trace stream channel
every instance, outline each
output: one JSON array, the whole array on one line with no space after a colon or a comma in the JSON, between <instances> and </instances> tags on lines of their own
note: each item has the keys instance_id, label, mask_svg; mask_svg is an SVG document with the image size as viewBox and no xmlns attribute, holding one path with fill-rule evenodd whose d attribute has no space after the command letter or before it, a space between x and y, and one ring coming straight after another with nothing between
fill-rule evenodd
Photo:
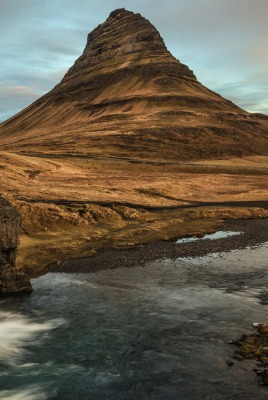
<instances>
[{"instance_id":1,"label":"stream channel","mask_svg":"<svg viewBox=\"0 0 268 400\"><path fill-rule=\"evenodd\" d=\"M34 293L21 297L12 297L0 300L0 399L9 400L109 400L144 400L149 399L160 400L263 400L268 398L268 388L258 386L257 378L252 369L256 366L254 361L235 361L231 368L225 362L233 356L236 347L226 343L228 339L234 339L245 333L254 332L253 322L266 322L268 318L267 305L261 304L258 296L268 288L267 260L268 256L268 242L254 247L222 253L212 253L205 257L169 259L159 260L146 265L129 268L120 268L87 274L50 273L33 280Z\"/></svg>"}]
</instances>

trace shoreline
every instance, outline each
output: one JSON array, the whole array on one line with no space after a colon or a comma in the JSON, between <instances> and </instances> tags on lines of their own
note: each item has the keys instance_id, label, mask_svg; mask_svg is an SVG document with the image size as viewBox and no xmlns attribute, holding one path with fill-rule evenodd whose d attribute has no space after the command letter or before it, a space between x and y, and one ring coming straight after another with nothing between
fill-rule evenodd
<instances>
[{"instance_id":1,"label":"shoreline","mask_svg":"<svg viewBox=\"0 0 268 400\"><path fill-rule=\"evenodd\" d=\"M149 263L161 259L176 259L182 257L198 257L205 256L210 253L223 252L257 246L262 243L268 242L268 218L262 219L252 219L230 220L226 221L219 229L228 231L243 232L239 235L213 240L209 239L179 244L176 244L176 239L164 241L157 241L145 244L137 245L128 249L105 248L100 250L93 256L82 258L71 259L49 265L48 272L63 273L92 273L97 271L122 267L128 268Z\"/></svg>"}]
</instances>

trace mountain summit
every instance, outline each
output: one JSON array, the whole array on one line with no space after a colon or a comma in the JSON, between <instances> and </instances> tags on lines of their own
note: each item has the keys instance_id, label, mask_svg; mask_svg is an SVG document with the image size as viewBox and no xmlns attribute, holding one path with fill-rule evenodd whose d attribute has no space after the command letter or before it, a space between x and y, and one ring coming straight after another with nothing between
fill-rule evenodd
<instances>
[{"instance_id":1,"label":"mountain summit","mask_svg":"<svg viewBox=\"0 0 268 400\"><path fill-rule=\"evenodd\" d=\"M57 86L20 113L0 125L0 149L12 151L42 153L97 155L160 160L211 158L252 154L263 154L267 151L268 117L248 113L222 97L203 86L188 67L178 61L167 49L157 29L146 18L121 8L112 12L106 21L90 32L84 51Z\"/></svg>"}]
</instances>

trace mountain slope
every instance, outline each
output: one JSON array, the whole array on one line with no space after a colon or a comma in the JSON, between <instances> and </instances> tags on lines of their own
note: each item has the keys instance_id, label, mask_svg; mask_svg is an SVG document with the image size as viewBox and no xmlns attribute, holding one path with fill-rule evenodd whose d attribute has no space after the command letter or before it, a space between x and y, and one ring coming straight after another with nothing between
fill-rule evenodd
<instances>
[{"instance_id":1,"label":"mountain slope","mask_svg":"<svg viewBox=\"0 0 268 400\"><path fill-rule=\"evenodd\" d=\"M191 70L173 57L166 47L159 33L151 23L139 14L120 9L111 13L107 20L89 34L87 44L83 53L56 87L17 115L0 125L0 149L4 150L29 153L68 154L93 156L122 157L157 160L200 159L256 154L268 154L268 117L248 113L200 84Z\"/></svg>"}]
</instances>

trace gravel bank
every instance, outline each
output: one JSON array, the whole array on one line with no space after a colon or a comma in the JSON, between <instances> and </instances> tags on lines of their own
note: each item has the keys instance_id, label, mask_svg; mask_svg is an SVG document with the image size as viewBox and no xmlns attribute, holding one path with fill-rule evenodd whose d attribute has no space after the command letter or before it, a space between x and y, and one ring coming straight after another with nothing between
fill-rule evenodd
<instances>
[{"instance_id":1,"label":"gravel bank","mask_svg":"<svg viewBox=\"0 0 268 400\"><path fill-rule=\"evenodd\" d=\"M143 245L139 245L129 249L123 250L108 248L100 250L96 255L90 257L77 259L67 260L57 264L51 264L49 268L49 272L82 273L87 273L105 269L114 269L120 267L131 267L137 265L142 265L156 260L165 258L174 259L181 257L193 257L204 256L213 252L223 252L238 249L243 249L248 246L252 247L268 241L268 219L251 219L247 220L234 220L226 222L222 230L239 232L243 232L240 235L214 240L209 239L186 243L176 244L176 240L164 241L160 241Z\"/></svg>"}]
</instances>

